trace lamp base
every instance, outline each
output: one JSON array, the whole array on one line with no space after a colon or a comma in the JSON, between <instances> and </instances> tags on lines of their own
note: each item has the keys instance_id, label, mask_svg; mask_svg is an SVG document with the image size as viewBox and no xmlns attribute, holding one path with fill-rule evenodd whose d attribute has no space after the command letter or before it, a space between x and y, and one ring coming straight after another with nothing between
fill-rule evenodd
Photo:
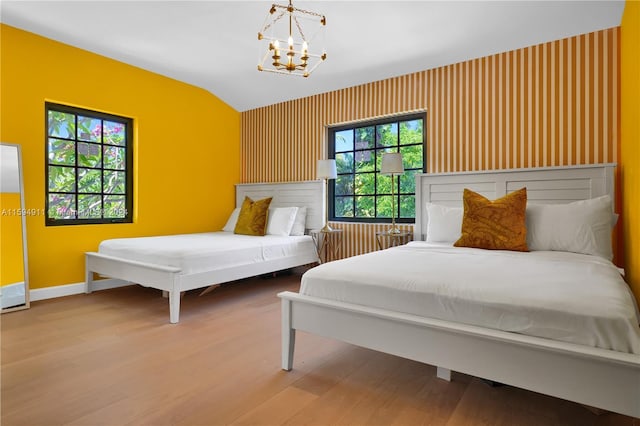
<instances>
[{"instance_id":1,"label":"lamp base","mask_svg":"<svg viewBox=\"0 0 640 426\"><path fill-rule=\"evenodd\" d=\"M401 230L394 226L393 226L386 232L391 235L400 234L401 232Z\"/></svg>"},{"instance_id":2,"label":"lamp base","mask_svg":"<svg viewBox=\"0 0 640 426\"><path fill-rule=\"evenodd\" d=\"M333 228L328 225L330 224L326 223L325 223L324 227L320 229L320 232L325 232L325 233L333 231Z\"/></svg>"}]
</instances>

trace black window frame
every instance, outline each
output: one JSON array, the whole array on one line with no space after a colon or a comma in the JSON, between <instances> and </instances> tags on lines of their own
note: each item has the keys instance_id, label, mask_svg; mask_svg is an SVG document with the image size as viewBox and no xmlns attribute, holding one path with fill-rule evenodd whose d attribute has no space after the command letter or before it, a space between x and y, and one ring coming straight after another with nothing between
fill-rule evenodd
<instances>
[{"instance_id":1,"label":"black window frame","mask_svg":"<svg viewBox=\"0 0 640 426\"><path fill-rule=\"evenodd\" d=\"M133 198L134 194L133 175L134 170L133 153L133 119L131 118L50 102L45 102L44 116L45 122L45 218L45 226L129 223L133 223ZM100 142L92 142L78 138L78 116L101 120L102 129L104 129L104 121L123 124L125 127L124 132L126 140L124 147L125 151L125 213L123 217L109 218L104 218L104 196L109 194L105 192L102 186L100 192L91 193L79 192L78 187L79 169L86 168L78 164L78 143L87 143L100 146L101 149L112 144L104 143L104 132L101 131ZM76 133L73 138L69 137L49 136L49 111L53 111L75 115ZM75 176L75 190L67 192L50 191L49 172L50 165L73 168ZM49 139L74 141L75 165L59 164L49 164ZM75 196L74 218L54 218L49 216L50 194L71 194ZM100 218L96 217L78 218L78 195L101 195ZM119 169L110 169L104 166L104 158L101 157L100 166L94 168L100 171L104 177L104 171L123 171Z\"/></svg>"},{"instance_id":2,"label":"black window frame","mask_svg":"<svg viewBox=\"0 0 640 426\"><path fill-rule=\"evenodd\" d=\"M394 123L398 123L398 135L395 147L419 145L419 143L400 145L400 122L422 120L422 169L405 169L405 171L415 170L425 174L427 165L426 157L427 135L427 120L426 111L414 113L401 114L383 118L354 122L328 128L328 159L336 159L336 144L335 137L336 133L346 130L353 130L364 127L376 126ZM355 216L356 206L354 193L354 217L335 217L335 204L336 198L335 191L336 179L331 179L328 185L329 220L336 222L381 223L391 223L392 218L380 217L363 218ZM395 183L395 223L415 223L415 218L400 217L400 197L410 195L415 197L415 193L400 193L400 179L396 176ZM378 193L377 186L377 178L380 173L376 166L375 172L363 172L367 173L375 173L375 184L374 205L377 205L377 196L391 196L391 193ZM354 140L354 157L356 152L368 150L383 151L389 148L389 146L369 148L356 149ZM338 176L346 174L357 174L354 167L353 173L338 173Z\"/></svg>"}]
</instances>

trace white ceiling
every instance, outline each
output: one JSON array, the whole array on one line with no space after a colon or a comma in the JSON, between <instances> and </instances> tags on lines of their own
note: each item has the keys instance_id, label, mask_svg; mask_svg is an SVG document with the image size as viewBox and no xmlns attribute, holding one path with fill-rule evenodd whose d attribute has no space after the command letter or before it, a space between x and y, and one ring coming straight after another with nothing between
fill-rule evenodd
<instances>
[{"instance_id":1,"label":"white ceiling","mask_svg":"<svg viewBox=\"0 0 640 426\"><path fill-rule=\"evenodd\" d=\"M453 63L620 25L624 1L323 1L294 0L295 7L325 14L327 18L325 47L329 58L308 78L260 72L256 69L259 55L257 37L272 1L0 1L0 20L4 23L164 75L208 90L237 110L241 111ZM277 4L286 4L287 0L277 0Z\"/></svg>"}]
</instances>

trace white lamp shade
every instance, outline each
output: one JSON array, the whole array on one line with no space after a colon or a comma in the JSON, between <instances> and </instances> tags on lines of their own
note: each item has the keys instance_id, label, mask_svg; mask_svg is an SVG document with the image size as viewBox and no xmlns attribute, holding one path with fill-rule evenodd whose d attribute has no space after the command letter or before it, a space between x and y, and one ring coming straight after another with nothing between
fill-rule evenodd
<instances>
[{"instance_id":1,"label":"white lamp shade","mask_svg":"<svg viewBox=\"0 0 640 426\"><path fill-rule=\"evenodd\" d=\"M383 153L381 164L381 168L380 173L385 174L400 174L404 173L404 169L402 157L402 153Z\"/></svg>"},{"instance_id":2,"label":"white lamp shade","mask_svg":"<svg viewBox=\"0 0 640 426\"><path fill-rule=\"evenodd\" d=\"M317 160L317 179L333 179L337 178L336 163L334 159L330 159L326 160Z\"/></svg>"}]
</instances>

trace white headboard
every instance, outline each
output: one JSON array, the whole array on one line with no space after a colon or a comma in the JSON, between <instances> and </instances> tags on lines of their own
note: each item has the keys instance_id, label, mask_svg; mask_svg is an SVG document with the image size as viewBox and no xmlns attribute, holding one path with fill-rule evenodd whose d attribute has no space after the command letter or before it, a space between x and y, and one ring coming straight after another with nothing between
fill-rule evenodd
<instances>
[{"instance_id":1,"label":"white headboard","mask_svg":"<svg viewBox=\"0 0 640 426\"><path fill-rule=\"evenodd\" d=\"M462 206L462 196L464 187L477 192L491 200L498 198L523 187L527 187L527 203L564 203L597 197L608 194L614 199L614 171L616 163L605 164L501 170L491 171L428 174L416 174L416 221L414 231L414 240L423 240L426 233L428 220L426 208L427 202L451 206Z\"/></svg>"},{"instance_id":2,"label":"white headboard","mask_svg":"<svg viewBox=\"0 0 640 426\"><path fill-rule=\"evenodd\" d=\"M256 200L268 197L273 197L270 207L285 207L296 206L298 207L307 206L307 212L306 229L320 229L324 224L324 213L326 196L323 181L319 180L314 181L285 182L275 183L262 183L236 184L236 208L241 206L245 196L247 196L254 200Z\"/></svg>"}]
</instances>

